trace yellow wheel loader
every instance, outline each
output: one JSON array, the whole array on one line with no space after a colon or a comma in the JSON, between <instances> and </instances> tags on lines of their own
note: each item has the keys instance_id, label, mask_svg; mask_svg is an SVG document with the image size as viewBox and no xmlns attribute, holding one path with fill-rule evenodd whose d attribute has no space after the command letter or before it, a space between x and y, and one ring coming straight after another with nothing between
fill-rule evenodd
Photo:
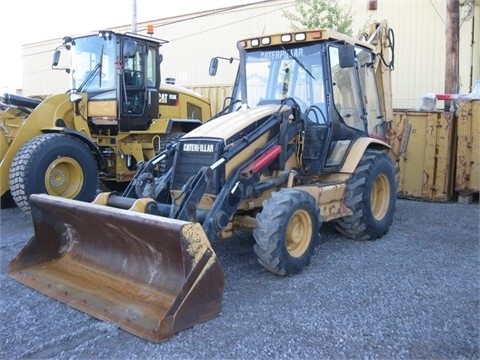
<instances>
[{"instance_id":1,"label":"yellow wheel loader","mask_svg":"<svg viewBox=\"0 0 480 360\"><path fill-rule=\"evenodd\" d=\"M232 97L228 107L212 120L186 134L151 160L140 165L137 174L123 193L100 193L92 204L45 195L32 195L30 199L35 235L10 264L9 273L13 278L50 296L101 319L117 323L121 328L152 341L163 341L179 331L217 316L221 309L224 281L224 274L214 251L214 242L229 237L236 230L252 232L255 239L254 251L261 266L278 275L296 274L307 266L319 242L321 223L332 221L341 233L356 240L374 240L386 234L392 222L396 201L396 171L389 144L391 113L388 86L391 67L385 22L373 28L369 42L362 42L328 30L310 30L252 37L238 42L240 63ZM165 173L160 167L167 160L174 164ZM210 63L212 75L219 64L217 58Z\"/></svg>"},{"instance_id":2,"label":"yellow wheel loader","mask_svg":"<svg viewBox=\"0 0 480 360\"><path fill-rule=\"evenodd\" d=\"M7 204L10 195L22 210L29 212L28 196L32 194L42 193L90 202L94 199L99 183L109 188L125 187L135 174L136 163L150 159L185 133L200 125L211 117L209 100L188 89L168 84L160 84L160 63L163 55L158 51L165 40L128 33L122 34L105 30L89 35L63 38L63 44L55 51L52 65L54 69L64 69L70 74L71 88L67 93L44 97L40 99L9 94L4 94L3 103L11 107L0 115L0 194L3 206ZM59 65L65 62L69 67Z\"/></svg>"}]
</instances>

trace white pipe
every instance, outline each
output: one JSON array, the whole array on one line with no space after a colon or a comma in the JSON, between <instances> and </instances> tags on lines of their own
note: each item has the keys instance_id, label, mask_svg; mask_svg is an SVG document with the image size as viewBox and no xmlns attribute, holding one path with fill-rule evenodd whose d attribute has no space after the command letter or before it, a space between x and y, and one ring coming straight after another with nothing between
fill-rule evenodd
<instances>
[{"instance_id":1,"label":"white pipe","mask_svg":"<svg viewBox=\"0 0 480 360\"><path fill-rule=\"evenodd\" d=\"M133 33L137 33L137 11L136 0L132 0L132 21L131 30Z\"/></svg>"}]
</instances>

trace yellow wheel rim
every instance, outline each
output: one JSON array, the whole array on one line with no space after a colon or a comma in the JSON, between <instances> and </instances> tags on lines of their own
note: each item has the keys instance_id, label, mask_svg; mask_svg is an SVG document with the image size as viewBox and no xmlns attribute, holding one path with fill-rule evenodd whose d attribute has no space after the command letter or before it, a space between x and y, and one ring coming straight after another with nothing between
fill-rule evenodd
<instances>
[{"instance_id":1,"label":"yellow wheel rim","mask_svg":"<svg viewBox=\"0 0 480 360\"><path fill-rule=\"evenodd\" d=\"M83 172L79 163L75 160L69 157L59 157L50 164L45 174L45 186L48 194L72 199L81 191L84 181Z\"/></svg>"},{"instance_id":2,"label":"yellow wheel rim","mask_svg":"<svg viewBox=\"0 0 480 360\"><path fill-rule=\"evenodd\" d=\"M382 220L385 216L388 210L390 201L390 191L391 193L390 185L388 179L384 174L380 174L375 180L372 187L371 196L371 209L373 217L377 220Z\"/></svg>"},{"instance_id":3,"label":"yellow wheel rim","mask_svg":"<svg viewBox=\"0 0 480 360\"><path fill-rule=\"evenodd\" d=\"M312 221L307 211L303 210L297 210L292 216L287 226L286 237L285 235L287 249L289 253L292 257L301 257L305 252L307 250L312 238Z\"/></svg>"}]
</instances>

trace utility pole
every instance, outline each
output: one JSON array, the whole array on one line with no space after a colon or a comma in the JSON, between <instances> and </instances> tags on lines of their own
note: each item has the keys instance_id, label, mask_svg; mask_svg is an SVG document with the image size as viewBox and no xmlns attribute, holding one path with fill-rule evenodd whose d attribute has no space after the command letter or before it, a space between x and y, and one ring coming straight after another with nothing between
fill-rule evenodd
<instances>
[{"instance_id":1,"label":"utility pole","mask_svg":"<svg viewBox=\"0 0 480 360\"><path fill-rule=\"evenodd\" d=\"M132 22L131 29L132 33L137 33L137 9L136 0L132 0Z\"/></svg>"},{"instance_id":2,"label":"utility pole","mask_svg":"<svg viewBox=\"0 0 480 360\"><path fill-rule=\"evenodd\" d=\"M460 11L459 0L446 0L446 25L445 29L446 47L445 70L445 94L457 94L459 90L459 23ZM445 110L450 110L450 102L445 100Z\"/></svg>"}]
</instances>

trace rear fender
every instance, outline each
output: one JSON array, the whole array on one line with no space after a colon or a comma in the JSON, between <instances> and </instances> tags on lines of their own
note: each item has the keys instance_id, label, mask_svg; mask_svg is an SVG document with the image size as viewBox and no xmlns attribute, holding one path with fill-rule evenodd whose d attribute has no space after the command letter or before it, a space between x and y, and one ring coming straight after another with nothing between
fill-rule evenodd
<instances>
[{"instance_id":1,"label":"rear fender","mask_svg":"<svg viewBox=\"0 0 480 360\"><path fill-rule=\"evenodd\" d=\"M378 139L364 137L366 138L361 138L355 141L350 150L342 168L340 170L341 173L353 173L361 159L367 148L374 148L382 150L389 150L390 146L386 143Z\"/></svg>"}]
</instances>

